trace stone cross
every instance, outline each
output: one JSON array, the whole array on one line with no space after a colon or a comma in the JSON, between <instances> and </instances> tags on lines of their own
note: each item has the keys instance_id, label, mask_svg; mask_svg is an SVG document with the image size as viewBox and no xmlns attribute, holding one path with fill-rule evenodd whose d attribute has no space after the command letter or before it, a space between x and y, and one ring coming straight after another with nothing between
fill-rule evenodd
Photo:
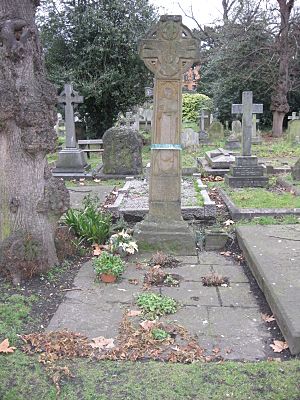
<instances>
[{"instance_id":1,"label":"stone cross","mask_svg":"<svg viewBox=\"0 0 300 400\"><path fill-rule=\"evenodd\" d=\"M131 112L126 112L125 117L126 122L126 126L129 127L131 126L134 120L133 117L133 113Z\"/></svg>"},{"instance_id":2,"label":"stone cross","mask_svg":"<svg viewBox=\"0 0 300 400\"><path fill-rule=\"evenodd\" d=\"M205 119L208 119L209 117L206 113L205 115L205 111L206 110L202 109L200 115L200 130L201 132L205 132Z\"/></svg>"},{"instance_id":3,"label":"stone cross","mask_svg":"<svg viewBox=\"0 0 300 400\"><path fill-rule=\"evenodd\" d=\"M288 120L293 120L291 121L295 120L299 120L300 118L298 115L297 117L297 112L292 112L292 115L290 116L288 116Z\"/></svg>"},{"instance_id":4,"label":"stone cross","mask_svg":"<svg viewBox=\"0 0 300 400\"><path fill-rule=\"evenodd\" d=\"M232 114L243 114L242 125L242 156L251 156L251 149L252 127L252 118L253 114L263 113L263 104L253 104L253 91L245 91L242 95L242 104L232 104Z\"/></svg>"},{"instance_id":5,"label":"stone cross","mask_svg":"<svg viewBox=\"0 0 300 400\"><path fill-rule=\"evenodd\" d=\"M147 37L140 42L139 49L139 54L145 64L155 75L154 96L154 113L153 118L154 122L151 151L151 167L149 197L149 218L158 221L181 221L181 140L180 135L181 131L182 105L182 76L193 64L199 60L199 40L194 38L190 30L182 24L182 17L175 15L164 15L149 31Z\"/></svg>"},{"instance_id":6,"label":"stone cross","mask_svg":"<svg viewBox=\"0 0 300 400\"><path fill-rule=\"evenodd\" d=\"M76 104L83 103L83 97L81 96L73 89L72 84L65 84L63 91L58 98L58 103L64 105L65 109L65 118L66 140L66 148L75 148L77 147L75 131L74 114L74 105Z\"/></svg>"}]
</instances>

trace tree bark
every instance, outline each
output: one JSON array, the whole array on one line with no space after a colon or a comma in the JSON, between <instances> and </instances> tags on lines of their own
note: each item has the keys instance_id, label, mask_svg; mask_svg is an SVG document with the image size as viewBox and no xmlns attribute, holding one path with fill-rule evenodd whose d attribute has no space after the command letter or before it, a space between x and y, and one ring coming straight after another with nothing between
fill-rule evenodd
<instances>
[{"instance_id":1,"label":"tree bark","mask_svg":"<svg viewBox=\"0 0 300 400\"><path fill-rule=\"evenodd\" d=\"M289 25L290 15L294 4L294 0L277 0L279 5L280 13L280 31L278 35L276 44L279 57L279 68L277 81L272 95L271 104L271 110L273 113L273 120L272 135L276 137L282 136L283 132L283 119L285 115L289 110L289 106L287 96L289 89L289 71L290 61L289 52L290 54L289 45Z\"/></svg>"},{"instance_id":2,"label":"tree bark","mask_svg":"<svg viewBox=\"0 0 300 400\"><path fill-rule=\"evenodd\" d=\"M43 271L54 265L57 261L54 236L57 221L69 205L69 195L63 183L53 178L46 160L46 154L56 148L56 135L54 130L56 93L52 85L47 82L42 61L42 53L35 21L35 13L39 0L1 0L0 5L0 62L0 252L0 269L8 270L15 282L19 282L24 276Z\"/></svg>"}]
</instances>

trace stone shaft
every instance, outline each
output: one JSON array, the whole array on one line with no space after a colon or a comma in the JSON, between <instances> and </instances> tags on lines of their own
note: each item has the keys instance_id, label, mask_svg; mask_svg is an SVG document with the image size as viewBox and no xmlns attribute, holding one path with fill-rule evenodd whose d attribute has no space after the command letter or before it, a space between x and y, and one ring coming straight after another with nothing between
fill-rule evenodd
<instances>
[{"instance_id":1,"label":"stone shaft","mask_svg":"<svg viewBox=\"0 0 300 400\"><path fill-rule=\"evenodd\" d=\"M243 129L242 144L242 151L243 156L251 156L251 149L252 127L252 113L253 97L253 93L249 91L245 92L244 91L242 97L243 109L243 116L242 125Z\"/></svg>"}]
</instances>

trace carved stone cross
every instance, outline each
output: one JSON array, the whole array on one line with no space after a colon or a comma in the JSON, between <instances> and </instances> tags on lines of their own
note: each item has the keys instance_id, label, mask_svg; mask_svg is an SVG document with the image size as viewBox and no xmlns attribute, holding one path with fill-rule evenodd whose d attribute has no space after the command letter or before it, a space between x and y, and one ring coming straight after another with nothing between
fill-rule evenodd
<instances>
[{"instance_id":1,"label":"carved stone cross","mask_svg":"<svg viewBox=\"0 0 300 400\"><path fill-rule=\"evenodd\" d=\"M205 119L208 119L209 117L210 116L206 114L204 109L202 109L200 115L200 132L205 132Z\"/></svg>"},{"instance_id":2,"label":"carved stone cross","mask_svg":"<svg viewBox=\"0 0 300 400\"><path fill-rule=\"evenodd\" d=\"M182 109L182 76L199 58L199 41L193 37L191 31L183 25L181 16L165 15L155 24L149 32L146 39L140 41L139 54L145 64L155 74L154 97L153 133L151 151L151 167L149 197L149 216L154 220L164 220L177 221L182 220L181 213L181 144L180 140Z\"/></svg>"},{"instance_id":3,"label":"carved stone cross","mask_svg":"<svg viewBox=\"0 0 300 400\"><path fill-rule=\"evenodd\" d=\"M288 120L293 120L291 121L295 120L299 120L300 118L300 113L299 111L299 116L297 116L297 112L292 112L292 115L290 116L288 116Z\"/></svg>"},{"instance_id":4,"label":"carved stone cross","mask_svg":"<svg viewBox=\"0 0 300 400\"><path fill-rule=\"evenodd\" d=\"M243 114L242 125L243 134L242 139L242 156L251 156L251 149L252 127L252 118L253 114L263 113L263 104L253 104L253 95L252 91L245 91L242 95L242 104L232 104L232 114Z\"/></svg>"},{"instance_id":5,"label":"carved stone cross","mask_svg":"<svg viewBox=\"0 0 300 400\"><path fill-rule=\"evenodd\" d=\"M75 131L74 114L74 105L76 104L83 103L83 97L78 94L73 88L71 84L65 84L63 91L58 98L58 103L64 105L65 109L65 117L66 139L66 148L75 148L77 147Z\"/></svg>"}]
</instances>

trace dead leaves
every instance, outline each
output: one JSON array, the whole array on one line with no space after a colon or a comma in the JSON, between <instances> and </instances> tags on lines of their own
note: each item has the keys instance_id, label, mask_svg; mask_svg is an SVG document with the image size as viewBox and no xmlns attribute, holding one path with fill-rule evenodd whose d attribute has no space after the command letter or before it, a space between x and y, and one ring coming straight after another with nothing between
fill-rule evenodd
<instances>
[{"instance_id":1,"label":"dead leaves","mask_svg":"<svg viewBox=\"0 0 300 400\"><path fill-rule=\"evenodd\" d=\"M100 337L94 338L93 338L91 343L88 344L94 349L98 349L100 350L107 349L111 349L115 347L114 340L113 338L106 339L105 337L101 336Z\"/></svg>"},{"instance_id":2,"label":"dead leaves","mask_svg":"<svg viewBox=\"0 0 300 400\"><path fill-rule=\"evenodd\" d=\"M275 321L276 321L276 320L272 314L272 316L265 314L262 313L261 316L262 320L265 322L269 323Z\"/></svg>"},{"instance_id":3,"label":"dead leaves","mask_svg":"<svg viewBox=\"0 0 300 400\"><path fill-rule=\"evenodd\" d=\"M156 321L146 320L142 322L141 321L140 325L144 331L149 331L153 329L156 324L157 326L157 322Z\"/></svg>"},{"instance_id":4,"label":"dead leaves","mask_svg":"<svg viewBox=\"0 0 300 400\"><path fill-rule=\"evenodd\" d=\"M138 316L142 314L142 311L138 310L131 310L127 312L127 316L130 317L134 317Z\"/></svg>"},{"instance_id":5,"label":"dead leaves","mask_svg":"<svg viewBox=\"0 0 300 400\"><path fill-rule=\"evenodd\" d=\"M16 348L14 347L10 347L9 342L9 341L10 340L7 339L3 340L0 344L0 353L6 353L4 354L13 353Z\"/></svg>"},{"instance_id":6,"label":"dead leaves","mask_svg":"<svg viewBox=\"0 0 300 400\"><path fill-rule=\"evenodd\" d=\"M288 349L289 346L288 346L287 342L276 340L274 340L272 345L271 343L270 346L273 350L276 353L280 353L284 350Z\"/></svg>"},{"instance_id":7,"label":"dead leaves","mask_svg":"<svg viewBox=\"0 0 300 400\"><path fill-rule=\"evenodd\" d=\"M102 251L107 250L109 250L109 246L107 245L100 245L96 243L95 243L92 245L93 249L93 255L96 256L100 256L102 252Z\"/></svg>"}]
</instances>

